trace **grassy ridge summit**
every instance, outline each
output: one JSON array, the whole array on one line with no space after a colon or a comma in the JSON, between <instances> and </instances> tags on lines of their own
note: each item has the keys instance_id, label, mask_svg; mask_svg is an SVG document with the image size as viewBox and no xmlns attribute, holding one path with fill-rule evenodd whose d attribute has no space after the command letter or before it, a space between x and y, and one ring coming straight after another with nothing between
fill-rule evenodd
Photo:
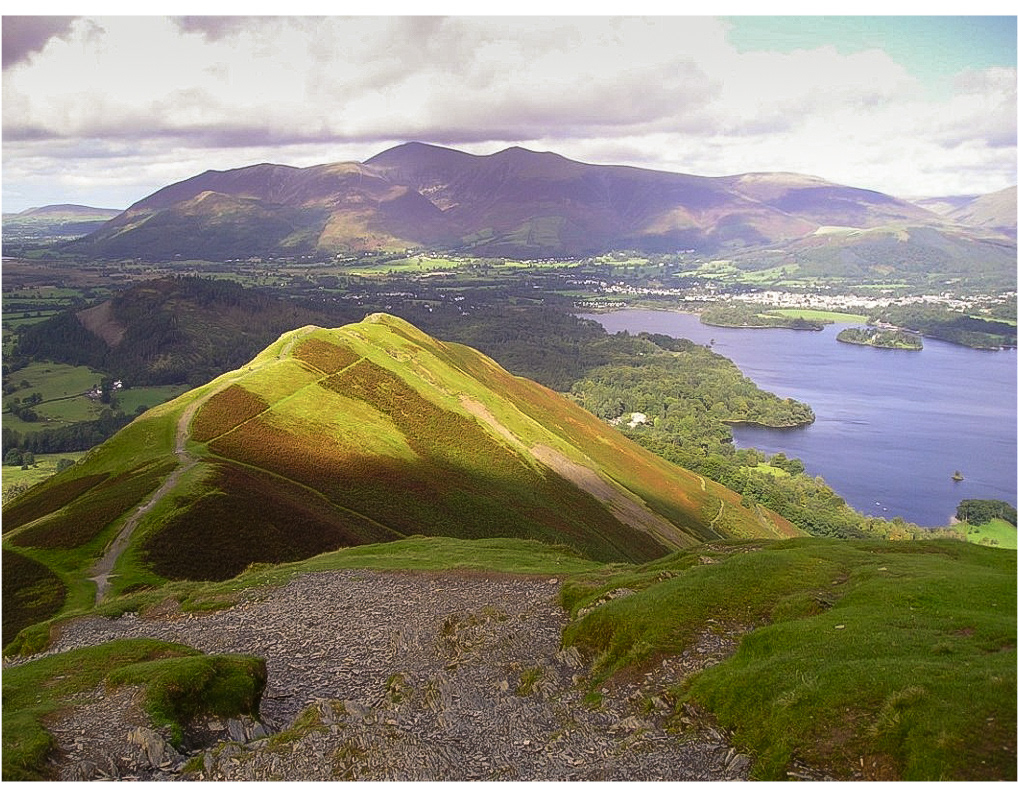
<instances>
[{"instance_id":1,"label":"grassy ridge summit","mask_svg":"<svg viewBox=\"0 0 1018 797\"><path fill-rule=\"evenodd\" d=\"M710 539L798 536L798 529L764 508L743 506L737 493L655 457L558 393L511 374L472 348L437 341L398 317L378 313L336 330L309 326L286 333L247 364L146 413L72 467L4 506L4 546L59 575L69 587L68 601L89 603L90 587L83 577L112 578L114 592L174 579L217 580L234 576L253 562L294 561L347 546L437 535L471 539L514 537L565 545L599 561L645 561ZM123 528L133 530L108 573L95 564ZM11 578L26 596L42 574L26 579Z\"/></svg>"}]
</instances>

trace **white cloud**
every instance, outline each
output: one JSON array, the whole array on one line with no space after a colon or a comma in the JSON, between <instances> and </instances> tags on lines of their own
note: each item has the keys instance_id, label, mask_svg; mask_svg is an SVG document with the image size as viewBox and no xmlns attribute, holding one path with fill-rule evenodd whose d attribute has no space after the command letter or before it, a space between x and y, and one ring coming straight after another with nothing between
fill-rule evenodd
<instances>
[{"instance_id":1,"label":"white cloud","mask_svg":"<svg viewBox=\"0 0 1018 797\"><path fill-rule=\"evenodd\" d=\"M364 159L399 140L418 139L487 153L513 143L559 151L570 158L716 175L769 170L798 171L898 194L984 192L1015 181L1015 69L993 69L959 75L951 89L935 97L879 49L842 56L832 47L789 53L739 53L726 42L726 22L702 17L626 18L546 18L492 17L218 18L110 17L77 20L41 45L38 34L23 49L30 53L3 72L4 205L15 210L15 201L84 201L91 172L98 192L124 191L118 204L128 204L166 183L211 168L228 168L264 160L303 165L347 158Z\"/></svg>"}]
</instances>

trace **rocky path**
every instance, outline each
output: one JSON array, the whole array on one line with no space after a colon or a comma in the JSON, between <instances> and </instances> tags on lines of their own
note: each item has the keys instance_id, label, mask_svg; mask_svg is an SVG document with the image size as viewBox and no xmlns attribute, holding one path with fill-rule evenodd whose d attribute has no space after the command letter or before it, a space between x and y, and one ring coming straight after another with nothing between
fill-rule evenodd
<instances>
[{"instance_id":1,"label":"rocky path","mask_svg":"<svg viewBox=\"0 0 1018 797\"><path fill-rule=\"evenodd\" d=\"M215 394L210 393L195 400L185 408L177 424L174 452L178 460L178 464L147 502L136 509L125 523L121 530L91 569L89 579L97 584L94 602L97 605L103 601L108 593L113 569L117 560L126 549L138 524L155 505L176 486L180 479L196 462L187 450L187 442L190 423L198 409ZM279 356L288 357L294 346L305 336L296 333L287 343ZM238 381L248 374L246 372L228 381L226 386Z\"/></svg>"},{"instance_id":2,"label":"rocky path","mask_svg":"<svg viewBox=\"0 0 1018 797\"><path fill-rule=\"evenodd\" d=\"M126 522L117 536L92 568L89 579L97 584L95 602L96 606L104 599L109 589L109 582L113 568L117 560L127 547L131 537L140 520L167 494L175 487L179 480L196 462L186 450L187 432L190 422L198 408L208 398L204 398L189 405L181 416L176 433L175 452L179 463L145 504L139 506Z\"/></svg>"},{"instance_id":3,"label":"rocky path","mask_svg":"<svg viewBox=\"0 0 1018 797\"><path fill-rule=\"evenodd\" d=\"M584 698L591 665L574 649L559 649L566 616L558 605L556 580L485 574L439 574L336 571L301 575L282 587L252 593L231 609L195 616L168 605L147 617L87 618L65 625L52 652L114 639L145 636L185 643L207 652L251 653L267 659L268 683L262 703L262 724L202 725L203 738L192 741L192 764L145 725L133 691L90 694L81 709L68 712L50 723L61 751L54 759L61 778L252 780L729 780L745 778L750 762L708 725L683 735L665 730L666 721L675 722L666 687L734 652L735 640L707 634L683 654L664 661L636 680L605 685L599 702Z\"/></svg>"}]
</instances>

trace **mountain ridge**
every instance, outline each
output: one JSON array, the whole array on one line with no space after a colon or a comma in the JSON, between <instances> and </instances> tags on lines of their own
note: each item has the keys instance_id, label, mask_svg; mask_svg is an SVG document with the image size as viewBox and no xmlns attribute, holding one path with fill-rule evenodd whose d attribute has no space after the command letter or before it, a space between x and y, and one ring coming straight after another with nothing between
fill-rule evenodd
<instances>
[{"instance_id":1,"label":"mountain ridge","mask_svg":"<svg viewBox=\"0 0 1018 797\"><path fill-rule=\"evenodd\" d=\"M320 256L378 250L427 249L512 257L583 256L623 248L657 252L692 250L708 254L756 246L777 246L801 240L824 226L875 228L891 225L932 226L950 235L959 224L928 208L872 190L836 184L819 177L785 172L752 172L718 178L628 166L587 164L555 153L512 147L484 156L420 142L396 145L362 162L326 163L303 168L265 163L222 171L211 170L165 187L138 201L98 230L69 245L69 250L98 257L215 258L310 254ZM210 191L219 198L203 208L193 202ZM988 227L971 227L985 235L1001 235Z\"/></svg>"},{"instance_id":2,"label":"mountain ridge","mask_svg":"<svg viewBox=\"0 0 1018 797\"><path fill-rule=\"evenodd\" d=\"M232 577L254 562L294 561L339 548L421 535L469 538L514 537L564 545L598 561L645 561L708 539L801 536L791 523L761 507L745 507L735 492L660 459L554 391L508 373L490 358L464 345L440 342L395 316L373 313L360 322L329 330L312 324L285 333L247 364L144 414L73 466L4 506L5 548L49 562L56 551L65 552L57 566L102 581L111 578L118 592L168 579L215 580Z\"/></svg>"}]
</instances>

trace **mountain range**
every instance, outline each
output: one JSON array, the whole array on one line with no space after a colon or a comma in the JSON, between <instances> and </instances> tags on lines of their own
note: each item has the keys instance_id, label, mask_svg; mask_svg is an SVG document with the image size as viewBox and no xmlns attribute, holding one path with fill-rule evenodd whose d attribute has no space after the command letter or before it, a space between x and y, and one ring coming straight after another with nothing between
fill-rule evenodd
<instances>
[{"instance_id":1,"label":"mountain range","mask_svg":"<svg viewBox=\"0 0 1018 797\"><path fill-rule=\"evenodd\" d=\"M630 167L585 164L550 152L536 152L517 147L482 156L417 142L396 146L362 162L342 162L302 168L265 163L226 171L208 171L154 192L69 247L75 252L98 257L132 257L159 260L244 258L262 256L426 249L529 258L590 255L618 249L666 252L689 250L711 254L804 242L807 247L827 231L883 230L899 241L932 230L950 247L995 246L1014 253L1015 215L1006 216L1008 196L1013 207L1014 188L1002 192L1000 201L972 199L968 213L956 208L951 215L881 193L791 173L755 173L724 177L705 177Z\"/></svg>"}]
</instances>

